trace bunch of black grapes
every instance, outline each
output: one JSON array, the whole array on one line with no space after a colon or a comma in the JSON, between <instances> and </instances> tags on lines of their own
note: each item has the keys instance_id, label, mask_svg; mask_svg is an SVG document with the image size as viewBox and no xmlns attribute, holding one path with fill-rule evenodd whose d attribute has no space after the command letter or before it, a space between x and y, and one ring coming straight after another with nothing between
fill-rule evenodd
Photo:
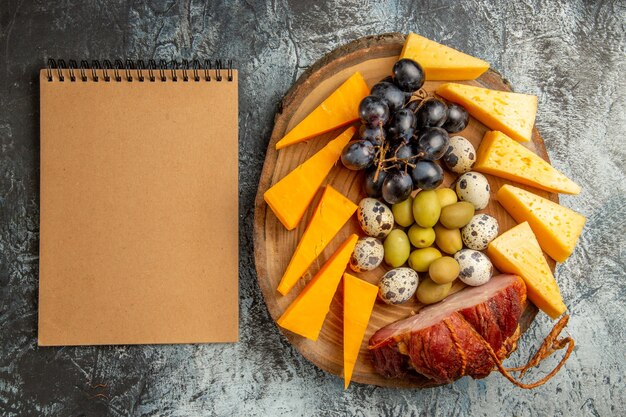
<instances>
[{"instance_id":1,"label":"bunch of black grapes","mask_svg":"<svg viewBox=\"0 0 626 417\"><path fill-rule=\"evenodd\" d=\"M443 156L449 144L449 133L459 132L467 126L469 118L468 112L461 106L451 103L447 104L438 98L428 96L421 88L424 83L424 71L418 63L409 59L401 59L393 66L393 76L389 76L372 87L371 94L362 100L359 107L359 114L362 124L359 130L359 139L350 142L343 150L341 157L342 162L345 167L352 170L367 170L364 187L367 195L374 198L383 198L387 203L392 204L405 200L414 189L432 190L438 187L443 181L443 170L436 162Z\"/></svg>"}]
</instances>

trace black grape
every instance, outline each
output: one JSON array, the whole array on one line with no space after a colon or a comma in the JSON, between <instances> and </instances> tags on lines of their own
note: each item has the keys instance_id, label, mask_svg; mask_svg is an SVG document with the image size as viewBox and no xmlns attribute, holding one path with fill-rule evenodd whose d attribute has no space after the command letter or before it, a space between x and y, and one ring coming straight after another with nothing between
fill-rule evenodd
<instances>
[{"instance_id":1,"label":"black grape","mask_svg":"<svg viewBox=\"0 0 626 417\"><path fill-rule=\"evenodd\" d=\"M363 140L358 140L349 143L343 150L341 156L341 161L345 167L351 170L361 170L366 168L373 162L375 154L375 150L373 146L370 142Z\"/></svg>"},{"instance_id":2,"label":"black grape","mask_svg":"<svg viewBox=\"0 0 626 417\"><path fill-rule=\"evenodd\" d=\"M415 116L409 109L400 109L395 114L388 127L389 135L390 139L397 141L401 141L408 143L414 135L415 120Z\"/></svg>"},{"instance_id":3,"label":"black grape","mask_svg":"<svg viewBox=\"0 0 626 417\"><path fill-rule=\"evenodd\" d=\"M434 161L439 159L443 156L449 145L449 135L444 129L437 127L430 127L421 131L420 135L418 137L416 145L418 150L423 153L423 159Z\"/></svg>"},{"instance_id":4,"label":"black grape","mask_svg":"<svg viewBox=\"0 0 626 417\"><path fill-rule=\"evenodd\" d=\"M402 159L407 159L414 157L415 155L414 149L411 145L401 142L399 144L389 149L387 156L389 158L395 157ZM408 161L413 163L413 160Z\"/></svg>"},{"instance_id":5,"label":"black grape","mask_svg":"<svg viewBox=\"0 0 626 417\"><path fill-rule=\"evenodd\" d=\"M419 130L426 127L440 127L445 123L447 115L447 106L443 101L436 98L428 98L421 103L415 114L416 116L416 125Z\"/></svg>"},{"instance_id":6,"label":"black grape","mask_svg":"<svg viewBox=\"0 0 626 417\"><path fill-rule=\"evenodd\" d=\"M405 108L415 113L415 112L419 106L420 102L419 100L413 100L408 103Z\"/></svg>"},{"instance_id":7,"label":"black grape","mask_svg":"<svg viewBox=\"0 0 626 417\"><path fill-rule=\"evenodd\" d=\"M463 130L467 127L469 120L469 114L465 108L457 104L453 103L448 104L447 116L446 120L442 126L445 130L450 133L455 133L459 132Z\"/></svg>"},{"instance_id":8,"label":"black grape","mask_svg":"<svg viewBox=\"0 0 626 417\"><path fill-rule=\"evenodd\" d=\"M371 128L366 125L361 125L359 131L359 135L362 140L366 140L376 146L382 146L386 139L386 134L385 130L380 127Z\"/></svg>"},{"instance_id":9,"label":"black grape","mask_svg":"<svg viewBox=\"0 0 626 417\"><path fill-rule=\"evenodd\" d=\"M376 170L376 166L371 166L373 167L368 168L365 178L364 185L364 190L368 197L375 198L380 198L382 195L382 186L384 181L387 176L387 171L379 171L377 180L374 181Z\"/></svg>"},{"instance_id":10,"label":"black grape","mask_svg":"<svg viewBox=\"0 0 626 417\"><path fill-rule=\"evenodd\" d=\"M423 160L418 162L417 161L415 168L412 170L411 175L415 187L424 190L431 190L437 188L443 181L443 170L439 165L431 161Z\"/></svg>"},{"instance_id":11,"label":"black grape","mask_svg":"<svg viewBox=\"0 0 626 417\"><path fill-rule=\"evenodd\" d=\"M399 59L394 65L393 67L394 83L403 91L411 93L418 90L423 86L425 79L424 71L420 64L410 59Z\"/></svg>"},{"instance_id":12,"label":"black grape","mask_svg":"<svg viewBox=\"0 0 626 417\"><path fill-rule=\"evenodd\" d=\"M366 97L360 102L359 109L359 115L362 122L370 127L377 127L386 124L390 116L390 111L385 101L379 97L370 95Z\"/></svg>"},{"instance_id":13,"label":"black grape","mask_svg":"<svg viewBox=\"0 0 626 417\"><path fill-rule=\"evenodd\" d=\"M380 82L373 86L371 90L371 95L379 97L383 99L387 104L391 113L395 112L403 107L406 99L405 93L401 90L394 84L391 82Z\"/></svg>"},{"instance_id":14,"label":"black grape","mask_svg":"<svg viewBox=\"0 0 626 417\"><path fill-rule=\"evenodd\" d=\"M385 201L390 204L394 204L406 200L410 195L413 189L413 182L410 175L403 171L392 171L385 179L382 186L382 196Z\"/></svg>"}]
</instances>

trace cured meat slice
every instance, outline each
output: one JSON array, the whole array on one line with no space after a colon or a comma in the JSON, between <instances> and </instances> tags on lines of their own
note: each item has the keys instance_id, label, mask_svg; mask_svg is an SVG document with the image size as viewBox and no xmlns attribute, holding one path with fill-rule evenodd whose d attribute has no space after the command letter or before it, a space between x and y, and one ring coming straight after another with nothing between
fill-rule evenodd
<instances>
[{"instance_id":1,"label":"cured meat slice","mask_svg":"<svg viewBox=\"0 0 626 417\"><path fill-rule=\"evenodd\" d=\"M494 367L495 363L486 344L491 347L499 359L504 359L515 349L519 331L518 322L526 302L526 288L522 279L514 275L499 275L483 286L468 288L449 297L440 303L425 307L418 314L391 324L377 331L369 341L369 349L373 351L373 363L376 371L387 377L401 378L413 372L421 374L438 383L447 383L466 375L478 378L488 375Z\"/></svg>"}]
</instances>

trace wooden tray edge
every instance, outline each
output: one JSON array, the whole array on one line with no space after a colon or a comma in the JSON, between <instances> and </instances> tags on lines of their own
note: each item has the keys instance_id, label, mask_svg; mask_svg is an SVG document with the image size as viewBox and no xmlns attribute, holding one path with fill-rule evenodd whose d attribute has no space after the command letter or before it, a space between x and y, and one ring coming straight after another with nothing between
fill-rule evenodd
<instances>
[{"instance_id":1,"label":"wooden tray edge","mask_svg":"<svg viewBox=\"0 0 626 417\"><path fill-rule=\"evenodd\" d=\"M328 53L322 57L304 72L287 92L279 104L277 113L274 118L274 126L267 149L255 200L253 241L255 266L257 274L257 281L261 290L266 307L272 319L276 321L279 317L276 304L270 305L271 301L265 295L276 291L270 286L264 262L258 262L266 257L265 247L261 244L265 239L265 229L261 227L267 214L267 205L264 201L263 195L270 186L274 169L278 156L278 152L272 149L285 133L287 121L283 114L284 109L296 100L300 99L300 89L305 84L316 85L323 80L319 71L331 63L337 64L350 59L349 55L366 47L376 48L392 44L404 44L405 35L395 32L378 35L372 35L359 38ZM359 383L400 388L426 388L439 386L439 384L424 383L420 380L405 380L389 379L384 381L390 383L381 383L381 381L361 381L353 379L353 383ZM302 338L282 329L276 325L282 335L309 361L321 370L336 375L325 369L316 362L308 349L301 344ZM511 84L499 71L491 68L478 79L487 85L492 84L496 80L502 82L509 91L513 91ZM520 319L520 325L522 333L526 331L536 316L538 310L532 303L528 303ZM550 163L544 141L535 141L537 154ZM535 126L533 132L533 137L541 137ZM558 195L552 194L550 199L558 203ZM269 160L268 152L275 156Z\"/></svg>"}]
</instances>

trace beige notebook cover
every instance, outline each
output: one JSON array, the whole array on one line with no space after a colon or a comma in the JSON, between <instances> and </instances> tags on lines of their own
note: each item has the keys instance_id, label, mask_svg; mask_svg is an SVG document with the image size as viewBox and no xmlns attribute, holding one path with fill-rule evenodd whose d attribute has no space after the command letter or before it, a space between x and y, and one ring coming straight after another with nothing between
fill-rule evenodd
<instances>
[{"instance_id":1,"label":"beige notebook cover","mask_svg":"<svg viewBox=\"0 0 626 417\"><path fill-rule=\"evenodd\" d=\"M123 69L118 80L109 69L110 82L104 80L104 71L86 72L62 70L63 82L55 68L50 82L47 69L40 72L41 140L39 322L38 345L77 345L232 342L238 339L238 106L237 71L229 82L223 69L222 82L217 81L212 71L212 80L194 79L189 71L176 70L176 82L168 69L163 82L158 74L152 82L144 69L144 81L140 83L134 70L128 73L135 78L129 82Z\"/></svg>"}]
</instances>

